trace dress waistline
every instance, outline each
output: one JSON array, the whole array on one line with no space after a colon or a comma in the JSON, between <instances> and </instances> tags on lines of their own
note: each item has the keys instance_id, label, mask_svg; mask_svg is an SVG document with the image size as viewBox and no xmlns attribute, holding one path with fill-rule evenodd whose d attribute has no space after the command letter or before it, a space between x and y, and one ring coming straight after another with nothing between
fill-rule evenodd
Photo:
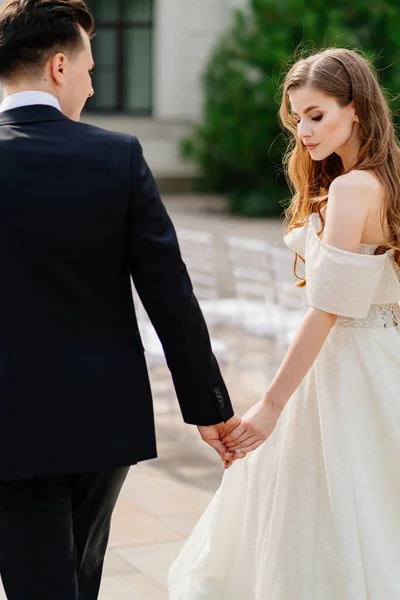
<instances>
[{"instance_id":1,"label":"dress waistline","mask_svg":"<svg viewBox=\"0 0 400 600\"><path fill-rule=\"evenodd\" d=\"M393 304L386 304L384 305L373 305L370 310L366 318L361 318L361 319L339 316L335 324L337 326L361 328L366 328L377 329L399 327L399 315Z\"/></svg>"}]
</instances>

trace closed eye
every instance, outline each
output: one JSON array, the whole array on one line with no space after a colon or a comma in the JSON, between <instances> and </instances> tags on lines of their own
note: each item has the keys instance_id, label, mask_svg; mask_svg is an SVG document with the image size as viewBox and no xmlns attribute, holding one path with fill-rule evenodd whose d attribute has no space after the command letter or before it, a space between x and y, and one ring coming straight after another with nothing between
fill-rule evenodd
<instances>
[{"instance_id":1,"label":"closed eye","mask_svg":"<svg viewBox=\"0 0 400 600\"><path fill-rule=\"evenodd\" d=\"M322 120L323 116L324 115L319 115L315 117L312 117L311 120L313 121L318 122ZM295 122L295 124L297 127L300 123L301 119L298 117L293 117Z\"/></svg>"}]
</instances>

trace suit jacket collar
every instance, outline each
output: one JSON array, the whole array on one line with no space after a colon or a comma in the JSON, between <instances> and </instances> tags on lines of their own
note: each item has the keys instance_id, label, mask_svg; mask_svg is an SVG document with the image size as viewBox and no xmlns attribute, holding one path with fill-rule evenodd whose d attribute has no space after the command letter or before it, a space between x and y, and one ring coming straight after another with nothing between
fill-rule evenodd
<instances>
[{"instance_id":1,"label":"suit jacket collar","mask_svg":"<svg viewBox=\"0 0 400 600\"><path fill-rule=\"evenodd\" d=\"M48 121L64 121L69 119L56 108L48 105L29 105L4 111L0 113L0 126L7 125L12 125L28 123L36 123Z\"/></svg>"}]
</instances>

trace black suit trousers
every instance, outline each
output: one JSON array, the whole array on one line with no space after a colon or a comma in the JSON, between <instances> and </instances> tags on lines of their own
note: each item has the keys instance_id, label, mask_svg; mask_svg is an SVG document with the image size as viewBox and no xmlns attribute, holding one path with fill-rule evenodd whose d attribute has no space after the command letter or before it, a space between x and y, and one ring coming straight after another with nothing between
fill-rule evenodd
<instances>
[{"instance_id":1,"label":"black suit trousers","mask_svg":"<svg viewBox=\"0 0 400 600\"><path fill-rule=\"evenodd\" d=\"M99 592L105 554L109 536L111 516L129 467L120 467L86 474L68 475L0 483L0 572L8 600L96 600Z\"/></svg>"}]
</instances>

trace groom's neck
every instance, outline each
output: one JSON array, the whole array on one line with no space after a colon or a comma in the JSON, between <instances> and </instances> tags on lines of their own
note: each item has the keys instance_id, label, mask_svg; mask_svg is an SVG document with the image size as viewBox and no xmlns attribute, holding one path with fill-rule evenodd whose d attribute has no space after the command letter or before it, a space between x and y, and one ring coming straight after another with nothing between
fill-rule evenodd
<instances>
[{"instance_id":1,"label":"groom's neck","mask_svg":"<svg viewBox=\"0 0 400 600\"><path fill-rule=\"evenodd\" d=\"M5 98L14 94L23 92L28 91L40 91L48 93L56 96L55 91L51 87L46 81L38 80L20 80L22 81L2 82L3 93L3 97Z\"/></svg>"}]
</instances>

